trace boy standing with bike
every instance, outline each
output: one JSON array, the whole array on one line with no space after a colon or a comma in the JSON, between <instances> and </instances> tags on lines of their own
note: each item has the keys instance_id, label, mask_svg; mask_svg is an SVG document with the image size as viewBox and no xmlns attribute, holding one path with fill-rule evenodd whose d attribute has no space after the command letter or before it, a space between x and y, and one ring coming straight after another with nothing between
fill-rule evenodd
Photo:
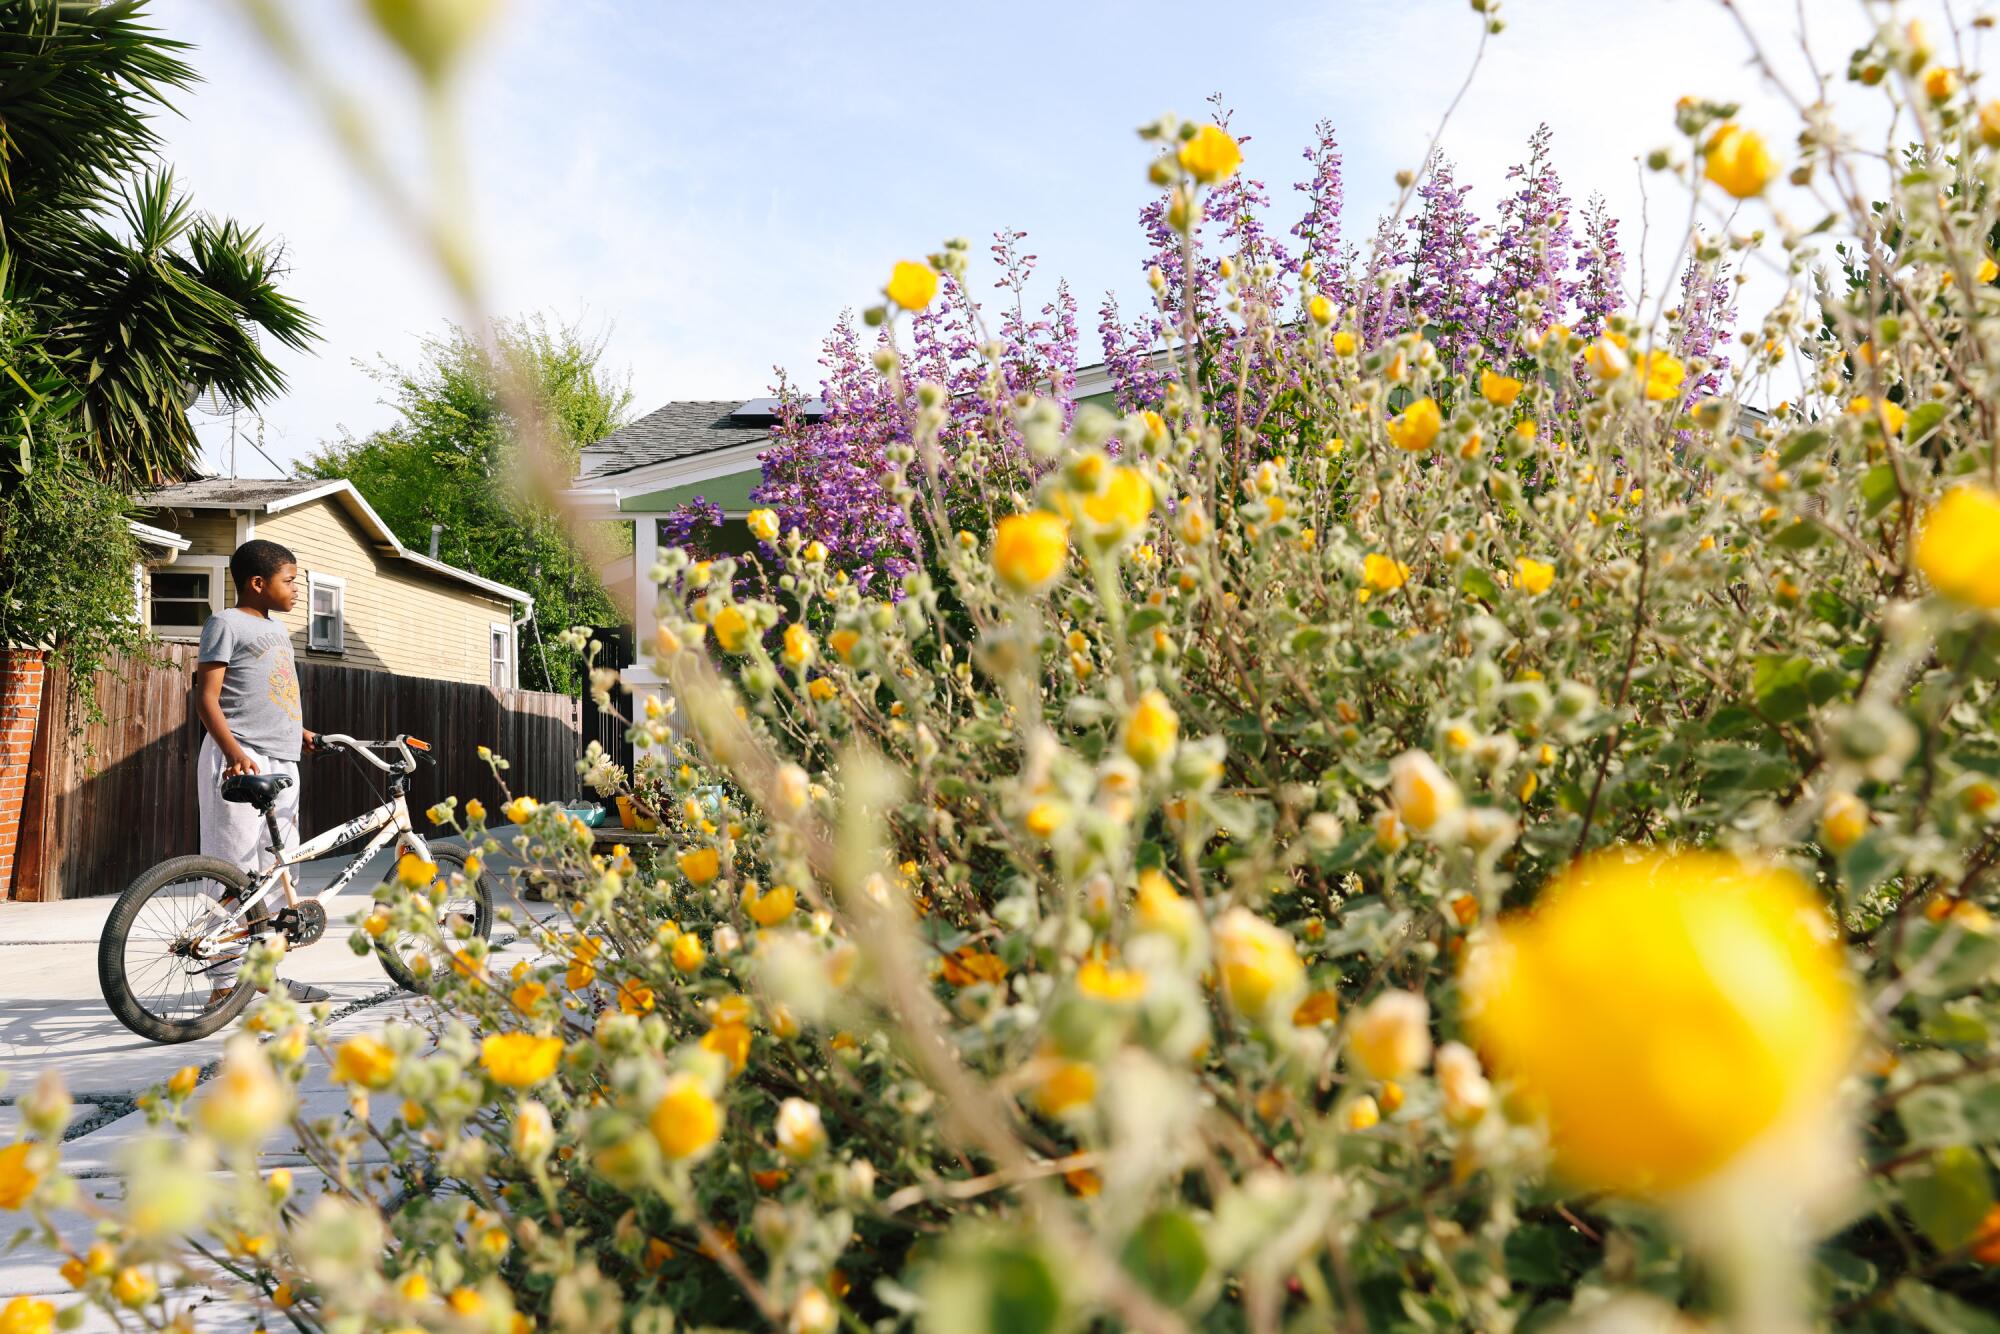
<instances>
[{"instance_id":1,"label":"boy standing with bike","mask_svg":"<svg viewBox=\"0 0 2000 1334\"><path fill-rule=\"evenodd\" d=\"M261 773L285 775L293 780L278 797L274 811L288 848L296 843L299 800L298 761L314 735L303 728L300 692L289 632L277 619L295 606L298 568L294 554L278 543L255 538L240 545L230 559L230 572L238 594L237 605L207 619L202 629L194 678L194 709L206 732L197 762L201 852L255 871L269 863L268 837L262 818L247 805L223 801L220 784L231 775Z\"/></svg>"},{"instance_id":2,"label":"boy standing with bike","mask_svg":"<svg viewBox=\"0 0 2000 1334\"><path fill-rule=\"evenodd\" d=\"M273 862L265 820L250 804L225 801L221 784L232 775L263 773L290 777L272 807L285 849L297 845L300 796L298 761L315 742L315 734L303 728L300 690L289 632L278 618L295 606L298 565L292 552L278 543L255 538L240 545L231 556L230 572L238 594L237 605L207 619L202 629L194 678L194 709L206 732L196 761L201 853L256 872ZM226 992L231 979L217 975L217 992ZM323 992L303 999L324 999ZM294 984L295 994L309 991Z\"/></svg>"}]
</instances>

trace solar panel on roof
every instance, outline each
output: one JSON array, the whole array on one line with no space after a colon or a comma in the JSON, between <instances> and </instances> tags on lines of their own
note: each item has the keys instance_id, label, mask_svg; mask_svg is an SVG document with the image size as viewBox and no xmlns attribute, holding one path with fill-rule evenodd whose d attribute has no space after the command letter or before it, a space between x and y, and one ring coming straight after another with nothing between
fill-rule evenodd
<instances>
[{"instance_id":1,"label":"solar panel on roof","mask_svg":"<svg viewBox=\"0 0 2000 1334\"><path fill-rule=\"evenodd\" d=\"M729 414L732 421L748 425L768 425L777 422L781 418L782 401L775 397L762 397L747 401ZM799 415L807 420L817 420L826 414L826 406L821 400L813 399L798 404Z\"/></svg>"}]
</instances>

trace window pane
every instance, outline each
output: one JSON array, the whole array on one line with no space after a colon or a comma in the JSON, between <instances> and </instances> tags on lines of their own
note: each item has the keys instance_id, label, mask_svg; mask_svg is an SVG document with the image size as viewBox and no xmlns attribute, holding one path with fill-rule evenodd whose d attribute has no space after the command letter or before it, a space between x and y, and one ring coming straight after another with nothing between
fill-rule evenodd
<instances>
[{"instance_id":1,"label":"window pane","mask_svg":"<svg viewBox=\"0 0 2000 1334\"><path fill-rule=\"evenodd\" d=\"M182 571L159 569L152 572L152 594L155 599L192 599L206 604L210 596L210 577L207 571Z\"/></svg>"},{"instance_id":2,"label":"window pane","mask_svg":"<svg viewBox=\"0 0 2000 1334\"><path fill-rule=\"evenodd\" d=\"M210 605L204 600L199 602L183 601L162 601L155 599L151 605L151 623L156 627L200 627L210 615Z\"/></svg>"}]
</instances>

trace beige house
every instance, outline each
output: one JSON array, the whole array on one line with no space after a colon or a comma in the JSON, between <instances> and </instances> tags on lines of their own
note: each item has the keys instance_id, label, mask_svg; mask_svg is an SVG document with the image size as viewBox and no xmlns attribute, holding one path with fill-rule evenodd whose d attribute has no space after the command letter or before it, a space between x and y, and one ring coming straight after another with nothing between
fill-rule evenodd
<instances>
[{"instance_id":1,"label":"beige house","mask_svg":"<svg viewBox=\"0 0 2000 1334\"><path fill-rule=\"evenodd\" d=\"M195 640L205 619L235 602L227 565L234 548L253 537L276 541L296 554L302 575L298 602L287 618L299 659L413 676L513 688L518 682L518 628L533 614L531 595L405 548L349 482L312 479L250 480L213 478L188 482L151 493L141 502L143 522L133 525L148 559L134 575L146 627L165 640Z\"/></svg>"}]
</instances>

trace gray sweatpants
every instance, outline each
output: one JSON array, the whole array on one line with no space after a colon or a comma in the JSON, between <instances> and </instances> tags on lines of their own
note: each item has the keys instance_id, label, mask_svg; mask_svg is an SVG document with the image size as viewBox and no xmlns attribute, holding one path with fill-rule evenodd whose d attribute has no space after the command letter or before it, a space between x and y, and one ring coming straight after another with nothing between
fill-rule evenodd
<instances>
[{"instance_id":1,"label":"gray sweatpants","mask_svg":"<svg viewBox=\"0 0 2000 1334\"><path fill-rule=\"evenodd\" d=\"M273 863L269 834L262 816L249 804L224 801L220 789L227 761L213 738L205 735L198 754L197 775L201 855L217 857L249 871L266 869ZM261 773L290 775L294 781L279 794L273 808L286 850L298 844L298 815L300 799L297 761L271 759L245 747Z\"/></svg>"}]
</instances>

